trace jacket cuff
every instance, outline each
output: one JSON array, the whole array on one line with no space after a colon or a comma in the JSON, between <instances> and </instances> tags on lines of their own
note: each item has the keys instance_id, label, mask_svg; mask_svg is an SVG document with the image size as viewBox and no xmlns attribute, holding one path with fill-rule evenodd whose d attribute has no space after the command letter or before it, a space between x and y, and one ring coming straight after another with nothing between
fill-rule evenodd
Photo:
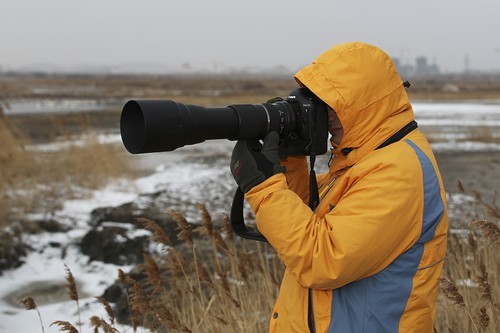
<instances>
[{"instance_id":1,"label":"jacket cuff","mask_svg":"<svg viewBox=\"0 0 500 333\"><path fill-rule=\"evenodd\" d=\"M286 189L288 189L287 181L285 175L281 172L270 177L264 181L259 184L255 186L245 194L245 197L253 211L257 213L259 207L262 202L268 195L274 192Z\"/></svg>"}]
</instances>

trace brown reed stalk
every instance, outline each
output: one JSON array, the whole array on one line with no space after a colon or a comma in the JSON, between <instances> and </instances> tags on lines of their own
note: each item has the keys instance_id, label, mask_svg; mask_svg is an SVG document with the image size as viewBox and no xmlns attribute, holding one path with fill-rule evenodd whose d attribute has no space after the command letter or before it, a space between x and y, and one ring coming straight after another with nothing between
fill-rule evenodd
<instances>
[{"instance_id":1,"label":"brown reed stalk","mask_svg":"<svg viewBox=\"0 0 500 333\"><path fill-rule=\"evenodd\" d=\"M473 233L469 231L467 235L467 247L468 245L469 252L475 254L475 253L477 249L477 242L474 237Z\"/></svg>"},{"instance_id":2,"label":"brown reed stalk","mask_svg":"<svg viewBox=\"0 0 500 333\"><path fill-rule=\"evenodd\" d=\"M77 305L78 319L78 324L81 332L81 313L79 303L79 299L77 287L76 282L72 273L68 266L65 264L64 266L66 271L66 275L65 277L67 282L66 286L67 288L68 294L71 300L75 301Z\"/></svg>"},{"instance_id":3,"label":"brown reed stalk","mask_svg":"<svg viewBox=\"0 0 500 333\"><path fill-rule=\"evenodd\" d=\"M477 220L470 223L469 224L469 229L474 230L476 230L482 233L483 237L490 243L496 243L500 241L500 229L496 225L495 223L484 220Z\"/></svg>"},{"instance_id":4,"label":"brown reed stalk","mask_svg":"<svg viewBox=\"0 0 500 333\"><path fill-rule=\"evenodd\" d=\"M492 288L488 280L488 273L486 269L486 267L482 261L480 261L478 265L479 270L476 274L475 280L478 284L478 290L481 299L487 301L491 303L493 303L492 292Z\"/></svg>"},{"instance_id":5,"label":"brown reed stalk","mask_svg":"<svg viewBox=\"0 0 500 333\"><path fill-rule=\"evenodd\" d=\"M500 208L495 204L496 200L496 195L497 193L495 191L495 196L493 199L491 204L485 202L481 195L477 192L474 192L476 201L478 201L485 209L487 214L497 219L500 219Z\"/></svg>"},{"instance_id":6,"label":"brown reed stalk","mask_svg":"<svg viewBox=\"0 0 500 333\"><path fill-rule=\"evenodd\" d=\"M197 204L196 207L200 210L202 215L201 222L202 226L203 226L202 230L204 230L209 237L212 238L214 230L211 216L208 211L205 205L201 204Z\"/></svg>"},{"instance_id":7,"label":"brown reed stalk","mask_svg":"<svg viewBox=\"0 0 500 333\"><path fill-rule=\"evenodd\" d=\"M184 241L191 245L194 245L193 236L191 229L188 222L182 214L172 209L170 209L166 211L168 212L168 213L174 220L177 223L179 232L178 231L177 237L179 240Z\"/></svg>"},{"instance_id":8,"label":"brown reed stalk","mask_svg":"<svg viewBox=\"0 0 500 333\"><path fill-rule=\"evenodd\" d=\"M476 316L476 320L480 328L484 331L487 329L490 323L490 319L487 313L487 311L485 307L480 307L482 308L478 309Z\"/></svg>"},{"instance_id":9,"label":"brown reed stalk","mask_svg":"<svg viewBox=\"0 0 500 333\"><path fill-rule=\"evenodd\" d=\"M476 332L480 332L479 331L470 312L465 304L463 296L460 294L456 285L451 279L445 278L439 278L441 290L448 300L454 305L460 308L465 309L474 327Z\"/></svg>"},{"instance_id":10,"label":"brown reed stalk","mask_svg":"<svg viewBox=\"0 0 500 333\"><path fill-rule=\"evenodd\" d=\"M174 276L178 277L183 276L187 284L188 291L192 293L194 292L194 288L192 286L185 269L187 266L185 261L181 254L180 255L176 249L172 247L172 243L170 239L163 229L155 222L149 219L143 218L139 218L138 220L143 223L144 227L149 230L153 233L151 239L165 245L169 246L168 253L167 258L166 256L168 269ZM184 221L180 222L185 228L185 224L189 229L189 226L183 217L179 213L175 212L175 214L179 220L184 220ZM150 272L158 277L156 278L160 278L159 271L158 269L157 273ZM159 286L159 281L155 281L153 284ZM150 265L149 268L151 269L154 267ZM192 236L191 239L192 242Z\"/></svg>"},{"instance_id":11,"label":"brown reed stalk","mask_svg":"<svg viewBox=\"0 0 500 333\"><path fill-rule=\"evenodd\" d=\"M155 260L148 254L143 253L144 261L140 266L142 271L144 271L146 275L148 280L154 288L155 291L161 291L163 288L163 283L161 277L161 273L159 268Z\"/></svg>"},{"instance_id":12,"label":"brown reed stalk","mask_svg":"<svg viewBox=\"0 0 500 333\"><path fill-rule=\"evenodd\" d=\"M141 285L134 279L129 275L125 275L125 278L128 284L127 290L129 299L129 301L132 312L146 316L154 312L152 308L147 295Z\"/></svg>"},{"instance_id":13,"label":"brown reed stalk","mask_svg":"<svg viewBox=\"0 0 500 333\"><path fill-rule=\"evenodd\" d=\"M152 232L153 235L150 239L164 245L170 246L173 244L172 243L170 239L166 233L157 223L152 220L145 218L138 218L137 220L143 224L144 228Z\"/></svg>"},{"instance_id":14,"label":"brown reed stalk","mask_svg":"<svg viewBox=\"0 0 500 333\"><path fill-rule=\"evenodd\" d=\"M205 267L201 264L200 260L197 260L196 262L197 268L196 268L198 275L199 278L201 282L205 282L210 288L214 290L216 289L215 285L212 280L209 273Z\"/></svg>"},{"instance_id":15,"label":"brown reed stalk","mask_svg":"<svg viewBox=\"0 0 500 333\"><path fill-rule=\"evenodd\" d=\"M179 281L178 277L183 277L186 284L186 288L191 294L195 294L195 290L190 279L186 270L188 266L184 257L175 248L171 248L168 252L166 259L168 269L172 274L174 278L173 280L176 286Z\"/></svg>"},{"instance_id":16,"label":"brown reed stalk","mask_svg":"<svg viewBox=\"0 0 500 333\"><path fill-rule=\"evenodd\" d=\"M223 221L223 227L224 233L227 239L231 241L235 240L234 239L232 228L229 217L227 214L224 214Z\"/></svg>"},{"instance_id":17,"label":"brown reed stalk","mask_svg":"<svg viewBox=\"0 0 500 333\"><path fill-rule=\"evenodd\" d=\"M127 300L129 312L129 318L131 322L134 332L136 331L138 324L136 320L134 312L133 313L131 304L130 300L130 297L128 293L128 288L131 286L130 277L120 269L118 269L118 276L119 280L127 290Z\"/></svg>"},{"instance_id":18,"label":"brown reed stalk","mask_svg":"<svg viewBox=\"0 0 500 333\"><path fill-rule=\"evenodd\" d=\"M64 332L75 333L79 333L79 331L70 323L66 321L54 321L50 326L56 325L59 326L59 330Z\"/></svg>"},{"instance_id":19,"label":"brown reed stalk","mask_svg":"<svg viewBox=\"0 0 500 333\"><path fill-rule=\"evenodd\" d=\"M96 299L104 308L112 325L114 326L115 318L115 316L111 306L107 300L104 297L100 296L95 296Z\"/></svg>"},{"instance_id":20,"label":"brown reed stalk","mask_svg":"<svg viewBox=\"0 0 500 333\"><path fill-rule=\"evenodd\" d=\"M234 306L238 308L238 309L242 309L240 304L234 297L230 289L229 284L227 278L227 272L221 270L217 272L219 275L222 288L224 292L224 293Z\"/></svg>"},{"instance_id":21,"label":"brown reed stalk","mask_svg":"<svg viewBox=\"0 0 500 333\"><path fill-rule=\"evenodd\" d=\"M183 324L175 314L166 304L163 303L158 306L159 310L157 313L158 313L160 320L161 323L170 329L173 329L178 330L182 332L186 332L190 333L192 332L187 326Z\"/></svg>"},{"instance_id":22,"label":"brown reed stalk","mask_svg":"<svg viewBox=\"0 0 500 333\"><path fill-rule=\"evenodd\" d=\"M94 316L90 318L91 324L92 325L94 329L94 333L98 333L100 327L103 329L104 333L119 333L119 331L113 326L115 325L110 324L103 319L96 316Z\"/></svg>"},{"instance_id":23,"label":"brown reed stalk","mask_svg":"<svg viewBox=\"0 0 500 333\"><path fill-rule=\"evenodd\" d=\"M445 278L441 278L439 279L440 283L440 286L442 291L446 297L452 304L461 308L466 308L466 304L465 304L463 296L460 294L456 285L451 279Z\"/></svg>"},{"instance_id":24,"label":"brown reed stalk","mask_svg":"<svg viewBox=\"0 0 500 333\"><path fill-rule=\"evenodd\" d=\"M41 315L39 310L33 298L31 297L25 297L20 300L19 299L19 303L23 305L26 310L36 310L40 323L42 329L42 333L44 333L45 332L43 323Z\"/></svg>"},{"instance_id":25,"label":"brown reed stalk","mask_svg":"<svg viewBox=\"0 0 500 333\"><path fill-rule=\"evenodd\" d=\"M223 250L228 251L229 249L222 236L219 231L217 231L214 227L211 215L209 213L205 205L201 204L197 204L197 208L200 210L202 215L201 220L201 227L196 228L195 231L202 236L208 236L212 241L215 246L215 251L222 249Z\"/></svg>"}]
</instances>

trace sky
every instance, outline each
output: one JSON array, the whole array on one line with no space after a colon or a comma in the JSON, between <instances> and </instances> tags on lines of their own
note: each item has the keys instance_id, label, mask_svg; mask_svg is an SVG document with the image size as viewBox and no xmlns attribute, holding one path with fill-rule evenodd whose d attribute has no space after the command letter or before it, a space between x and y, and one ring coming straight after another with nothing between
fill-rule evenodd
<instances>
[{"instance_id":1,"label":"sky","mask_svg":"<svg viewBox=\"0 0 500 333\"><path fill-rule=\"evenodd\" d=\"M252 67L265 68L284 66L294 70L310 63L321 53L334 45L351 41L360 41L376 45L393 57L400 58L404 64L414 64L417 56L425 56L431 64L437 64L443 72L464 71L467 62L470 70L500 70L500 0L421 0L417 1L383 0L372 1L348 0L343 1L329 0L254 0L250 1L230 0L0 0L0 65L2 69L36 68L42 70L52 66L69 69L84 66L97 66L123 68L142 68L146 65L154 69L170 71L189 67L195 70L219 71L223 69Z\"/></svg>"}]
</instances>

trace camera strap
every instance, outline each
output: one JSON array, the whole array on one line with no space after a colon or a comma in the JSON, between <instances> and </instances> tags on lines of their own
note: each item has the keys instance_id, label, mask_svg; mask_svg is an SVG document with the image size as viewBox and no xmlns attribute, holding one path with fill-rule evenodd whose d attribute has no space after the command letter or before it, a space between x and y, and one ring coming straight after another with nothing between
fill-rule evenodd
<instances>
[{"instance_id":1,"label":"camera strap","mask_svg":"<svg viewBox=\"0 0 500 333\"><path fill-rule=\"evenodd\" d=\"M417 121L413 120L402 128L397 132L390 137L375 149L378 149L383 148L387 146L400 140L412 131L418 127Z\"/></svg>"},{"instance_id":2,"label":"camera strap","mask_svg":"<svg viewBox=\"0 0 500 333\"><path fill-rule=\"evenodd\" d=\"M309 183L309 189L310 193L309 200L309 206L313 212L318 205L319 203L319 192L317 182L316 174L314 168L316 158L315 154L312 153L310 156L310 162Z\"/></svg>"}]
</instances>

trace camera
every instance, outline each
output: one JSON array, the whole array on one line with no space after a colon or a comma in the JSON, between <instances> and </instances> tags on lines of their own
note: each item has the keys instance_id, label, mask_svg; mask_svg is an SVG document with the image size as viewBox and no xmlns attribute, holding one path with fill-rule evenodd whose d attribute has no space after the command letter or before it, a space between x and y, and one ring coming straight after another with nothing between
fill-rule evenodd
<instances>
[{"instance_id":1,"label":"camera","mask_svg":"<svg viewBox=\"0 0 500 333\"><path fill-rule=\"evenodd\" d=\"M195 105L187 105L170 100L130 100L124 106L121 114L120 127L123 144L130 153L135 154L171 151L183 146L197 144L209 139L256 140L263 139L268 132L275 131L280 135L280 151L287 155L318 155L326 153L328 137L328 120L326 105L308 89L302 87L291 91L286 100L276 98L260 104L246 104L230 105L225 107L207 108Z\"/></svg>"}]
</instances>

